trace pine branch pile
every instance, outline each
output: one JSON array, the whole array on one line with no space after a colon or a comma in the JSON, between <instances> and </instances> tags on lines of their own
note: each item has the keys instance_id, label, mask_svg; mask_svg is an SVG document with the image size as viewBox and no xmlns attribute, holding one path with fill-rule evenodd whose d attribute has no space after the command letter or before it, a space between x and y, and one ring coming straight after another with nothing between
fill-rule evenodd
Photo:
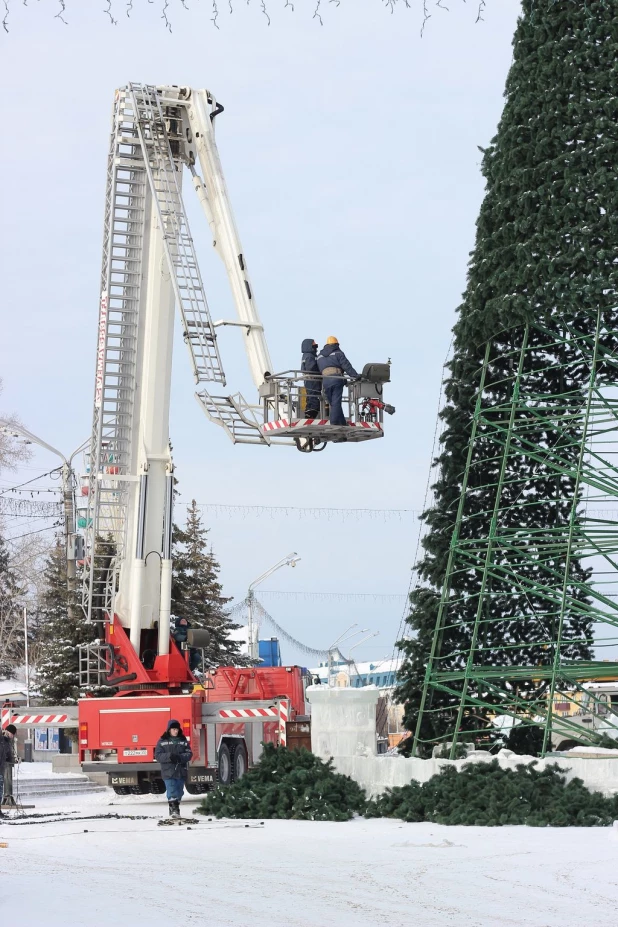
<instances>
[{"instance_id":1,"label":"pine branch pile","mask_svg":"<svg viewBox=\"0 0 618 927\"><path fill-rule=\"evenodd\" d=\"M326 763L306 749L289 749L266 743L260 762L233 785L209 793L196 810L201 814L232 818L253 818L331 821L348 821L357 813L363 813L366 803L365 792L351 778L334 772L332 761Z\"/></svg>"},{"instance_id":2,"label":"pine branch pile","mask_svg":"<svg viewBox=\"0 0 618 927\"><path fill-rule=\"evenodd\" d=\"M567 783L564 771L556 763L538 771L533 765L520 765L514 770L500 768L497 760L490 763L468 763L460 771L453 767L446 767L422 785L414 781L403 787L390 789L377 799L368 803L366 817L394 817L409 822L427 821L447 825L484 826L523 825L540 827L593 826L610 826L618 814L618 799L604 797L601 793L589 791L578 777Z\"/></svg>"}]
</instances>

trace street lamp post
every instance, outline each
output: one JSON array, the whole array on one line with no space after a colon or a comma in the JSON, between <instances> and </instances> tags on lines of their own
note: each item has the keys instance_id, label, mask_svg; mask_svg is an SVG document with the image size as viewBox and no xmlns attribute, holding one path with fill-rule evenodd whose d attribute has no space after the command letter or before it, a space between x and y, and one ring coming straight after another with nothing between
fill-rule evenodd
<instances>
[{"instance_id":1,"label":"street lamp post","mask_svg":"<svg viewBox=\"0 0 618 927\"><path fill-rule=\"evenodd\" d=\"M22 426L0 418L0 430L13 437L24 439L26 443L31 443L40 446L54 454L62 460L61 472L64 519L64 527L67 581L67 589L70 594L75 588L76 568L76 559L72 547L71 540L75 533L75 516L72 461L76 454L85 448L89 442L89 438L83 442L68 458L58 450L44 441ZM72 618L71 598L69 598L69 614Z\"/></svg>"},{"instance_id":2,"label":"street lamp post","mask_svg":"<svg viewBox=\"0 0 618 927\"><path fill-rule=\"evenodd\" d=\"M353 665L356 671L357 677L359 677L358 668L355 660L352 656L353 650L360 646L368 640L375 637L379 635L380 631L376 631L366 635L364 638L362 638L351 647L349 651L348 662L348 666ZM351 674L350 676L350 685L351 683Z\"/></svg>"},{"instance_id":3,"label":"street lamp post","mask_svg":"<svg viewBox=\"0 0 618 927\"><path fill-rule=\"evenodd\" d=\"M352 629L357 627L357 623L355 622L346 629L330 646L328 650L328 675L327 682L329 687L333 685L332 678L332 668L334 664L334 655L339 644L340 644L351 639L359 634L369 632L369 628L362 629L351 633Z\"/></svg>"},{"instance_id":4,"label":"street lamp post","mask_svg":"<svg viewBox=\"0 0 618 927\"><path fill-rule=\"evenodd\" d=\"M253 609L254 601L254 588L283 566L288 566L295 567L296 563L301 559L296 552L292 552L278 562L249 585L247 598L248 608L248 649L249 657L253 660L259 659L257 635L257 627L254 621Z\"/></svg>"}]
</instances>

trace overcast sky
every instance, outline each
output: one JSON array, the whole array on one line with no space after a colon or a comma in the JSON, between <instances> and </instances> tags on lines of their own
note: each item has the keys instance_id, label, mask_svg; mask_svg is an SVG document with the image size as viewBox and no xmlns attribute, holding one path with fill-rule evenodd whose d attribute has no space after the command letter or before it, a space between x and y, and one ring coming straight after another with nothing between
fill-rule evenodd
<instances>
[{"instance_id":1,"label":"overcast sky","mask_svg":"<svg viewBox=\"0 0 618 927\"><path fill-rule=\"evenodd\" d=\"M316 647L328 646L354 620L381 633L354 653L363 660L392 653L417 544L418 521L409 514L369 518L336 509L420 510L425 496L442 369L462 291L483 189L479 149L494 136L520 0L488 2L484 22L475 23L478 5L451 0L449 13L435 8L421 40L420 0L390 15L378 0L325 4L324 26L311 17L315 4L297 0L294 12L271 0L269 27L257 4L220 4L219 29L213 27L211 4L171 2L172 34L162 24L160 4L134 1L130 20L121 2L111 4L119 23L113 27L101 12L105 2L67 0L66 25L52 16L59 6L48 0L29 6L11 3L9 33L1 36L0 72L4 89L1 167L0 273L2 410L16 412L31 430L67 454L89 435L92 407L106 161L113 90L131 80L208 87L226 108L217 121L218 142L243 245L276 369L298 365L301 339L336 335L355 366L391 357L393 381L386 397L398 410L386 423L386 438L366 444L329 447L323 454L301 455L292 449L233 446L222 431L209 423L195 402L188 358L177 338L174 364L171 433L182 500L214 505L322 508L324 513L205 510L226 594L242 599L249 583L292 549L303 557L295 570L281 570L264 585L263 605L293 636ZM213 318L232 316L226 278L210 247L208 230L186 184L186 196ZM219 340L230 389L253 399L239 332L228 328ZM2 489L49 470L55 459L41 451L17 476L3 474ZM13 536L41 528L41 520L7 519ZM338 593L334 598L268 595L273 592ZM299 656L288 648L283 655L289 661Z\"/></svg>"}]
</instances>

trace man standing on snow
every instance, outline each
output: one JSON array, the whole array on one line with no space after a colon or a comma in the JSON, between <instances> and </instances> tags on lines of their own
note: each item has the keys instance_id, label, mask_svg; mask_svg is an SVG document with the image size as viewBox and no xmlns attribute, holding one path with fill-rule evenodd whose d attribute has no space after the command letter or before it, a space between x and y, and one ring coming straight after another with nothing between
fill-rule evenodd
<instances>
[{"instance_id":1,"label":"man standing on snow","mask_svg":"<svg viewBox=\"0 0 618 927\"><path fill-rule=\"evenodd\" d=\"M323 383L324 391L330 407L330 425L347 425L342 406L342 401L344 382L344 373L355 379L359 376L344 353L340 348L338 340L335 336L330 336L317 358L318 368L323 377Z\"/></svg>"},{"instance_id":2,"label":"man standing on snow","mask_svg":"<svg viewBox=\"0 0 618 927\"><path fill-rule=\"evenodd\" d=\"M1 807L4 795L5 779L5 773L11 773L15 761L14 752L14 738L17 732L15 725L9 724L4 732L0 733L0 817L4 817Z\"/></svg>"},{"instance_id":3,"label":"man standing on snow","mask_svg":"<svg viewBox=\"0 0 618 927\"><path fill-rule=\"evenodd\" d=\"M172 718L168 723L166 732L159 739L155 748L154 759L161 764L161 775L165 784L170 816L175 817L180 817L179 803L184 793L184 783L187 779L188 765L192 757L192 751L178 721Z\"/></svg>"}]
</instances>

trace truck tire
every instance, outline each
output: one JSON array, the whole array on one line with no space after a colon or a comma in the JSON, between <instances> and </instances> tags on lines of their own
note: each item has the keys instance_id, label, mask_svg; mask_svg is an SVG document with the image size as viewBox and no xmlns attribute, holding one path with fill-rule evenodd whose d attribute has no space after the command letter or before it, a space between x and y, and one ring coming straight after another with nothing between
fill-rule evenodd
<instances>
[{"instance_id":1,"label":"truck tire","mask_svg":"<svg viewBox=\"0 0 618 927\"><path fill-rule=\"evenodd\" d=\"M244 743L238 743L233 750L232 759L233 781L239 781L247 771L248 765L246 749Z\"/></svg>"},{"instance_id":2,"label":"truck tire","mask_svg":"<svg viewBox=\"0 0 618 927\"><path fill-rule=\"evenodd\" d=\"M226 786L231 784L233 776L233 771L232 752L227 744L224 742L220 744L218 760L218 780L220 786Z\"/></svg>"},{"instance_id":3,"label":"truck tire","mask_svg":"<svg viewBox=\"0 0 618 927\"><path fill-rule=\"evenodd\" d=\"M152 794L163 794L166 790L163 780L159 778L155 778L150 780Z\"/></svg>"}]
</instances>

